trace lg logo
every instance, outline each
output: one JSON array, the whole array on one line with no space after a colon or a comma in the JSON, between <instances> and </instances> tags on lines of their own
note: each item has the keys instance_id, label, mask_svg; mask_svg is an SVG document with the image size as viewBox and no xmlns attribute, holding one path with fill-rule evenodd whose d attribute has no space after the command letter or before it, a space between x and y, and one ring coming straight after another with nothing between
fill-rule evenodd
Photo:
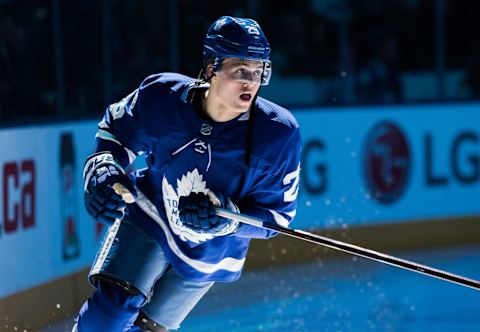
<instances>
[{"instance_id":1,"label":"lg logo","mask_svg":"<svg viewBox=\"0 0 480 332\"><path fill-rule=\"evenodd\" d=\"M365 145L364 158L364 171L368 188L372 197L382 204L389 204L399 199L405 188L410 174L411 164L410 148L405 136L400 128L392 122L381 122L373 127L368 134Z\"/></svg>"},{"instance_id":2,"label":"lg logo","mask_svg":"<svg viewBox=\"0 0 480 332\"><path fill-rule=\"evenodd\" d=\"M2 170L2 211L0 222L0 229L6 234L17 232L20 228L27 229L35 226L35 164L33 160L29 159L18 162L8 162L3 165Z\"/></svg>"}]
</instances>

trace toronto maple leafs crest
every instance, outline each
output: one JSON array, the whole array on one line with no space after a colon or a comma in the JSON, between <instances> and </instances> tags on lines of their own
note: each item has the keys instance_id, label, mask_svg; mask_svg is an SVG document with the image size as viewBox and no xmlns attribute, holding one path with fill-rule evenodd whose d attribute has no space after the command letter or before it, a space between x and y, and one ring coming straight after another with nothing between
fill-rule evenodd
<instances>
[{"instance_id":1,"label":"toronto maple leafs crest","mask_svg":"<svg viewBox=\"0 0 480 332\"><path fill-rule=\"evenodd\" d=\"M177 179L177 186L176 191L164 175L162 182L162 189L165 209L169 224L173 232L183 241L190 241L194 243L200 243L212 239L214 235L208 234L200 234L184 226L179 217L178 204L180 196L188 196L191 192L208 194L210 190L206 187L206 183L203 179L203 175L200 174L197 169L188 172L179 179Z\"/></svg>"}]
</instances>

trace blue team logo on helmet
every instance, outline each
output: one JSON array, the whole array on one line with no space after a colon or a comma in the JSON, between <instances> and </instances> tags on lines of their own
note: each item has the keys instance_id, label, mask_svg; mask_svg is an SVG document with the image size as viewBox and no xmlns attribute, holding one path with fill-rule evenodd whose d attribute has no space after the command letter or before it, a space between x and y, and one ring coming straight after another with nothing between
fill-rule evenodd
<instances>
[{"instance_id":1,"label":"blue team logo on helmet","mask_svg":"<svg viewBox=\"0 0 480 332\"><path fill-rule=\"evenodd\" d=\"M204 42L204 47L203 58L205 63L213 59L214 71L218 71L221 61L226 58L237 58L262 62L264 66L261 85L268 85L271 74L270 45L265 35L257 22L251 19L245 18L237 18L229 16L223 16L214 22L208 29Z\"/></svg>"}]
</instances>

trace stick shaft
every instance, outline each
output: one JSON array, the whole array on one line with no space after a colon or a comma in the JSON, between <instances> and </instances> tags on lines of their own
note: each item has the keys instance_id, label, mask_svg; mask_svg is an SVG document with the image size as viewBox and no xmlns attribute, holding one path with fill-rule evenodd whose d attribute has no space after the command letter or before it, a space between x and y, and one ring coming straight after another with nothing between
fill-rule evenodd
<instances>
[{"instance_id":1,"label":"stick shaft","mask_svg":"<svg viewBox=\"0 0 480 332\"><path fill-rule=\"evenodd\" d=\"M429 276L475 289L480 291L480 281L475 280L417 263L361 247L300 230L296 230L265 222L261 220L247 215L235 213L225 209L217 208L216 212L218 216L237 220L244 223L258 227L271 230L288 236L318 244L334 249L372 260L387 264Z\"/></svg>"}]
</instances>

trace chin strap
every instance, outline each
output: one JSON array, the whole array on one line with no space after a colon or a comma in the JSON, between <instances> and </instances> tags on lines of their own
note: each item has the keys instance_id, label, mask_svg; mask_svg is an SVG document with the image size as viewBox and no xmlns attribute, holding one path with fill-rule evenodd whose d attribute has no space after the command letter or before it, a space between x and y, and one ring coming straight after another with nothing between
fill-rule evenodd
<instances>
[{"instance_id":1,"label":"chin strap","mask_svg":"<svg viewBox=\"0 0 480 332\"><path fill-rule=\"evenodd\" d=\"M257 93L252 100L252 103L250 107L249 114L247 132L245 148L245 163L248 168L250 165L252 148L253 144L253 130L256 112L256 100L258 95L258 91Z\"/></svg>"},{"instance_id":2,"label":"chin strap","mask_svg":"<svg viewBox=\"0 0 480 332\"><path fill-rule=\"evenodd\" d=\"M197 78L196 84L199 85L205 84L209 82L215 74L214 72L209 76L208 77L205 73L205 68L202 68L202 69L199 74Z\"/></svg>"}]
</instances>

